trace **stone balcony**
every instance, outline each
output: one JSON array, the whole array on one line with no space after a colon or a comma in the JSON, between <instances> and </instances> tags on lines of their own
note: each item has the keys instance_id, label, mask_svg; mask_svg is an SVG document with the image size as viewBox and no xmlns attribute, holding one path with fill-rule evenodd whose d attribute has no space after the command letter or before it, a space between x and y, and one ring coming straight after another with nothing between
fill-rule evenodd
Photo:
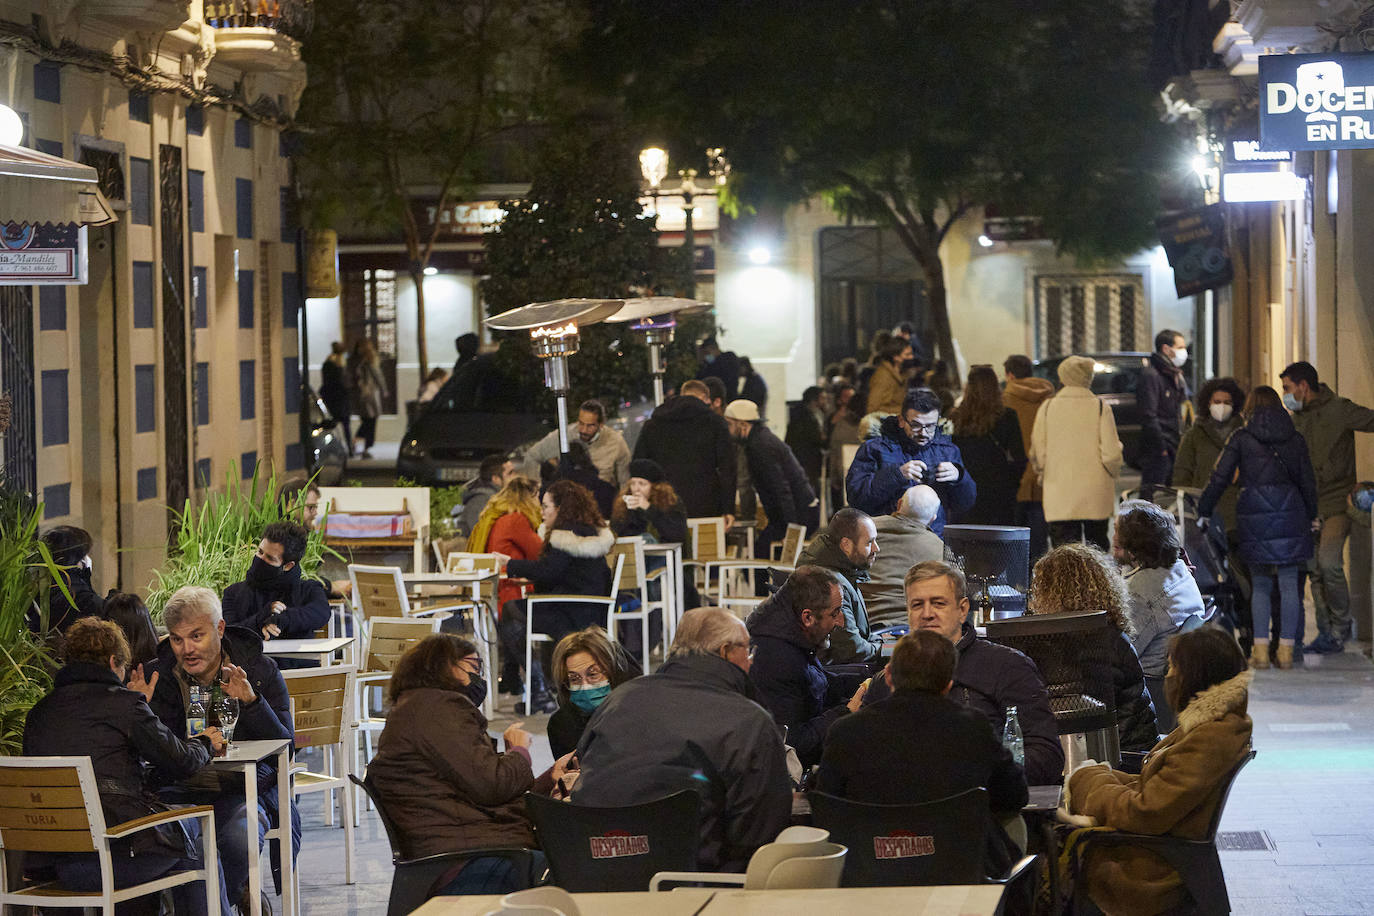
<instances>
[{"instance_id":1,"label":"stone balcony","mask_svg":"<svg viewBox=\"0 0 1374 916\"><path fill-rule=\"evenodd\" d=\"M294 39L272 28L259 26L214 28L215 59L218 63L249 73L289 73L300 67L300 44Z\"/></svg>"},{"instance_id":2,"label":"stone balcony","mask_svg":"<svg viewBox=\"0 0 1374 916\"><path fill-rule=\"evenodd\" d=\"M131 31L142 33L155 33L175 30L191 16L191 0L100 0L83 4L82 13L88 17L105 21Z\"/></svg>"},{"instance_id":3,"label":"stone balcony","mask_svg":"<svg viewBox=\"0 0 1374 916\"><path fill-rule=\"evenodd\" d=\"M1348 15L1357 5L1356 0L1242 0L1235 8L1233 18L1251 38L1256 48L1280 53L1292 50L1319 51L1328 49L1333 43L1333 36L1319 27L1322 23L1332 23Z\"/></svg>"}]
</instances>

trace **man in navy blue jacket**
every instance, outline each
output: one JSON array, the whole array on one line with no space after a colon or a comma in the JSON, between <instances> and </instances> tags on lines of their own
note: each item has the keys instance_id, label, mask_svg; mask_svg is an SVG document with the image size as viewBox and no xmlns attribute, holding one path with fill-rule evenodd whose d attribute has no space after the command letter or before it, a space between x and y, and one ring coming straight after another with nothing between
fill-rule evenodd
<instances>
[{"instance_id":1,"label":"man in navy blue jacket","mask_svg":"<svg viewBox=\"0 0 1374 916\"><path fill-rule=\"evenodd\" d=\"M329 622L330 612L327 593L321 581L302 578L299 562L304 554L309 533L305 528L292 522L283 521L270 524L265 529L244 581L228 586L223 595L223 617L228 625L251 629L264 640L275 638L307 638Z\"/></svg>"},{"instance_id":2,"label":"man in navy blue jacket","mask_svg":"<svg viewBox=\"0 0 1374 916\"><path fill-rule=\"evenodd\" d=\"M941 509L929 527L940 535L949 516L956 517L974 505L977 494L976 484L965 469L959 448L939 429L940 407L938 396L928 389L909 390L898 416L885 418L881 424L881 434L866 441L859 449L846 476L845 486L849 505L876 517L892 513L902 495L908 488L923 483L932 487L940 497Z\"/></svg>"}]
</instances>

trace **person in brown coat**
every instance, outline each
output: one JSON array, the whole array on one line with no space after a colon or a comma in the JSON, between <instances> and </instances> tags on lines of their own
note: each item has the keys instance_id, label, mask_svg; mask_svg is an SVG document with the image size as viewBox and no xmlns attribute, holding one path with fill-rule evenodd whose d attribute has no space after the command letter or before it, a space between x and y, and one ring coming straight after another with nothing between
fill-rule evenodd
<instances>
[{"instance_id":1,"label":"person in brown coat","mask_svg":"<svg viewBox=\"0 0 1374 916\"><path fill-rule=\"evenodd\" d=\"M1033 376L1033 363L1027 355L1011 355L1004 361L1005 385L1002 396L1004 406L1013 410L1017 414L1025 453L1030 454L1032 432L1036 416L1041 404L1055 394L1053 382ZM1016 525L1030 527L1030 560L1032 564L1048 550L1048 535L1042 503L1042 488L1034 468L1028 465L1023 473L1016 498Z\"/></svg>"},{"instance_id":2,"label":"person in brown coat","mask_svg":"<svg viewBox=\"0 0 1374 916\"><path fill-rule=\"evenodd\" d=\"M1250 677L1245 656L1231 635L1219 629L1203 628L1180 635L1172 645L1165 691L1178 713L1179 726L1152 748L1139 775L1126 774L1099 763L1082 767L1071 775L1065 787L1065 804L1071 814L1086 816L1085 826L1095 824L1134 833L1202 839L1223 797L1225 777L1249 751L1253 724L1246 712ZM1103 911L1114 916L1154 916L1177 908L1186 898L1180 877L1152 851L1122 847L1088 853L1083 870L1089 896Z\"/></svg>"},{"instance_id":3,"label":"person in brown coat","mask_svg":"<svg viewBox=\"0 0 1374 916\"><path fill-rule=\"evenodd\" d=\"M571 755L560 760L551 771L536 779L531 768L531 735L515 723L504 731L505 753L498 753L487 731L487 720L477 707L486 693L481 661L473 642L442 632L425 638L402 655L393 671L389 689L390 709L376 755L368 766L367 779L395 823L405 856L418 857L485 847L536 847L532 828L525 815L523 796L528 790L547 794L565 771ZM527 881L503 859L481 857L472 859L437 892L441 894L504 893L523 888Z\"/></svg>"}]
</instances>

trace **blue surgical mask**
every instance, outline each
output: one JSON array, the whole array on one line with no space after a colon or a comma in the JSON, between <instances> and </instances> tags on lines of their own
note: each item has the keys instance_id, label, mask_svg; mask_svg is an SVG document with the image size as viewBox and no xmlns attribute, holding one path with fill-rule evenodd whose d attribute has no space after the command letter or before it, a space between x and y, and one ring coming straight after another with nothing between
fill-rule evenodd
<instances>
[{"instance_id":1,"label":"blue surgical mask","mask_svg":"<svg viewBox=\"0 0 1374 916\"><path fill-rule=\"evenodd\" d=\"M569 687L571 703L581 711L585 713L591 713L604 701L611 691L611 686L607 681L599 684L577 685Z\"/></svg>"},{"instance_id":2,"label":"blue surgical mask","mask_svg":"<svg viewBox=\"0 0 1374 916\"><path fill-rule=\"evenodd\" d=\"M1293 412L1297 412L1302 410L1303 406L1302 402L1298 400L1294 394L1285 392L1282 396L1282 402L1287 409Z\"/></svg>"}]
</instances>

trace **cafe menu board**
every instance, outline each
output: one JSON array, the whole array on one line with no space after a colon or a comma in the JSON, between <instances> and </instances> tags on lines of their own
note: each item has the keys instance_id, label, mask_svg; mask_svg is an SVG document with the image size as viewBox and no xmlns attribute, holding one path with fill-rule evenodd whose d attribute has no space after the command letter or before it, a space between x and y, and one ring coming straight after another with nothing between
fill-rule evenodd
<instances>
[{"instance_id":1,"label":"cafe menu board","mask_svg":"<svg viewBox=\"0 0 1374 916\"><path fill-rule=\"evenodd\" d=\"M87 267L86 228L76 223L47 223L41 224L6 222L0 225L0 285L71 285L87 283Z\"/></svg>"}]
</instances>

